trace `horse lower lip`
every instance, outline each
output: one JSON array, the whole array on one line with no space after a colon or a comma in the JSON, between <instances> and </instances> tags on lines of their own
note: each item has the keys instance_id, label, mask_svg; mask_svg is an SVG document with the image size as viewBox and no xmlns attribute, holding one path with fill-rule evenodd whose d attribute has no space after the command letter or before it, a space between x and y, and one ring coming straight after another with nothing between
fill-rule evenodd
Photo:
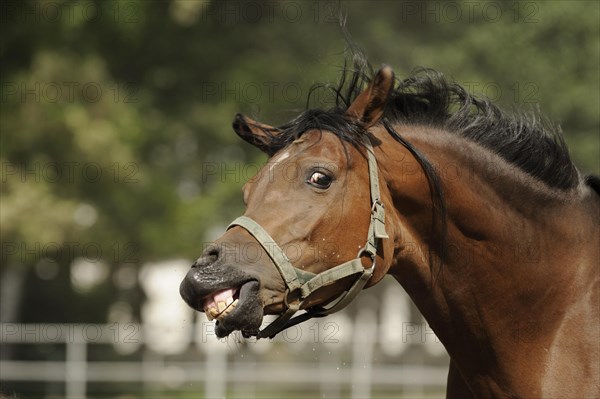
<instances>
[{"instance_id":1,"label":"horse lower lip","mask_svg":"<svg viewBox=\"0 0 600 399\"><path fill-rule=\"evenodd\" d=\"M260 283L256 280L250 280L241 285L239 289L239 301L235 307L218 318L215 327L215 332L218 338L225 337L235 330L258 331L263 318L263 306L258 294L260 289Z\"/></svg>"},{"instance_id":2,"label":"horse lower lip","mask_svg":"<svg viewBox=\"0 0 600 399\"><path fill-rule=\"evenodd\" d=\"M243 284L239 289L239 298L241 302L246 300L251 293L254 286L258 285L258 281L252 280Z\"/></svg>"}]
</instances>

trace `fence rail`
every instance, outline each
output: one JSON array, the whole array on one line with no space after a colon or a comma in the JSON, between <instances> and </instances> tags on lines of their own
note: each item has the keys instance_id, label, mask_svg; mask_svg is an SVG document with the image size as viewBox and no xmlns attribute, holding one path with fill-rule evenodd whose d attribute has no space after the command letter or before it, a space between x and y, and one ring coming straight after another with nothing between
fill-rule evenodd
<instances>
[{"instance_id":1,"label":"fence rail","mask_svg":"<svg viewBox=\"0 0 600 399\"><path fill-rule=\"evenodd\" d=\"M294 344L272 343L278 351L290 351L275 361L268 354L270 350L241 358L234 353L248 350L230 344L224 345L207 344L191 346L199 355L181 359L155 353L147 348L143 325L130 323L123 325L107 324L27 324L1 323L2 358L0 362L0 379L5 390L8 382L64 382L66 399L87 398L89 383L140 383L148 389L154 389L158 386L175 387L191 382L201 384L200 394L207 398L225 397L229 386L247 386L249 394L266 386L281 390L309 387L322 393L341 392L342 388L350 390L352 398L369 398L374 389L383 390L393 389L414 392L422 392L427 389L442 390L446 382L447 366L420 364L386 364L375 360L376 347L381 344L369 330L373 325L364 314L362 324L353 328L361 334L353 334L352 339L339 342L337 346L310 343L314 358L307 360L302 352L294 352ZM44 345L48 344L64 345L64 360L27 360L11 358L11 353L17 345ZM90 359L89 347L93 345L132 345L143 353L140 360L123 360L107 361ZM192 334L191 343L205 340L198 334ZM342 357L348 358L345 367L340 367ZM195 325L196 332L203 327Z\"/></svg>"}]
</instances>

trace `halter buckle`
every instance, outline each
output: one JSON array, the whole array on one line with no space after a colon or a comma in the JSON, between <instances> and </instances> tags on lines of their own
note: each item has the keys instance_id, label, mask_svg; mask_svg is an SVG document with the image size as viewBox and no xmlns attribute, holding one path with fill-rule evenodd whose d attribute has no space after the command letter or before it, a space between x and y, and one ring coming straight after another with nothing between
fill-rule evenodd
<instances>
[{"instance_id":1,"label":"halter buckle","mask_svg":"<svg viewBox=\"0 0 600 399\"><path fill-rule=\"evenodd\" d=\"M373 203L371 211L371 216L373 223L375 237L381 239L385 238L389 238L386 232L385 227L385 209L383 204L380 199L376 199Z\"/></svg>"}]
</instances>

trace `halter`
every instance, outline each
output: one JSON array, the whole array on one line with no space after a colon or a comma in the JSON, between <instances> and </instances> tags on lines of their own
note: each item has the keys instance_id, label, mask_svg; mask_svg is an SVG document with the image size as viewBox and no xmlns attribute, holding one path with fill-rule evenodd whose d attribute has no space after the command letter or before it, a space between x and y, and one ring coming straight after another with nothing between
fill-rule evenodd
<instances>
[{"instance_id":1,"label":"halter","mask_svg":"<svg viewBox=\"0 0 600 399\"><path fill-rule=\"evenodd\" d=\"M259 223L246 216L237 217L226 229L236 226L243 227L258 241L268 254L278 269L286 285L286 291L284 295L284 303L287 309L275 320L263 329L246 335L261 338L272 338L281 331L314 317L322 317L340 310L347 306L363 288L372 275L376 265L376 256L379 240L389 238L385 230L385 215L383 203L381 202L378 175L377 164L372 145L370 140L365 134L363 141L366 148L369 172L371 204L371 216L366 243L359 251L356 258L317 274L296 268L291 263L283 251ZM292 318L309 295L321 288L354 274L359 274L352 286L346 291L339 295L336 302L328 307L317 305L308 309L302 314ZM371 268L364 268L360 258L367 254L372 260Z\"/></svg>"}]
</instances>

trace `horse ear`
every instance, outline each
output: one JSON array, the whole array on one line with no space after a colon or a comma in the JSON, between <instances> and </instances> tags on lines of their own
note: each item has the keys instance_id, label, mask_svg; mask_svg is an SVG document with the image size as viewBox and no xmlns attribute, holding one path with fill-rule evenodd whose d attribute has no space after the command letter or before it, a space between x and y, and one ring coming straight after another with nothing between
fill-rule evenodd
<instances>
[{"instance_id":1,"label":"horse ear","mask_svg":"<svg viewBox=\"0 0 600 399\"><path fill-rule=\"evenodd\" d=\"M256 147L270 156L274 154L275 150L272 145L272 139L280 133L279 129L253 120L240 114L235 115L232 126L237 135L250 144Z\"/></svg>"},{"instance_id":2,"label":"horse ear","mask_svg":"<svg viewBox=\"0 0 600 399\"><path fill-rule=\"evenodd\" d=\"M378 122L383 114L388 100L394 86L394 73L391 67L387 66L383 66L377 73L368 87L361 93L357 97L347 109L346 114L359 121L366 129Z\"/></svg>"}]
</instances>

